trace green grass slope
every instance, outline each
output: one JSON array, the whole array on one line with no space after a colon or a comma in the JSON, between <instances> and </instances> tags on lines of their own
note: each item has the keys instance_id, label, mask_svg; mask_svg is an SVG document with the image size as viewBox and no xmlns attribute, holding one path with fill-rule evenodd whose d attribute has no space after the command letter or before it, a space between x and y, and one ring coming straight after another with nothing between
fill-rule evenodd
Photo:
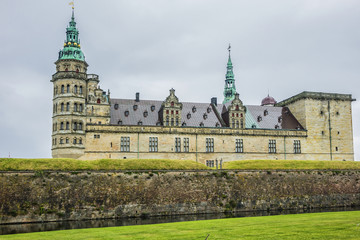
<instances>
[{"instance_id":1,"label":"green grass slope","mask_svg":"<svg viewBox=\"0 0 360 240\"><path fill-rule=\"evenodd\" d=\"M352 161L323 161L301 160L242 160L240 161L225 162L224 167L226 169L245 169L260 170L289 169L348 169L360 169L360 162Z\"/></svg>"},{"instance_id":2,"label":"green grass slope","mask_svg":"<svg viewBox=\"0 0 360 240\"><path fill-rule=\"evenodd\" d=\"M189 160L177 160L155 159L112 159L90 160L61 159L22 159L0 158L0 171L10 171L33 170L37 171L44 170L60 170L65 171L88 170L176 170L199 169L210 169L202 164Z\"/></svg>"},{"instance_id":3,"label":"green grass slope","mask_svg":"<svg viewBox=\"0 0 360 240\"><path fill-rule=\"evenodd\" d=\"M54 240L59 239L75 239L79 240L86 239L155 239L159 240L166 239L179 239L183 240L204 239L208 236L207 240L224 239L230 240L235 239L264 239L268 240L277 239L322 239L326 240L335 239L344 239L348 240L360 238L360 211L348 212L316 213L308 214L286 215L259 217L237 218L213 220L184 222L160 224L102 228L56 231L24 234L8 235L0 236L0 239L16 239L20 240L33 239L50 239Z\"/></svg>"}]
</instances>

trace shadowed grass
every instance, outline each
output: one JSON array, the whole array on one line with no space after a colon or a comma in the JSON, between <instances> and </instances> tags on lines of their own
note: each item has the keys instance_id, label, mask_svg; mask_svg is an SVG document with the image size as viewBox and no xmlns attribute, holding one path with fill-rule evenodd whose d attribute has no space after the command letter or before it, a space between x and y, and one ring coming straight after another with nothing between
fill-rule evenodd
<instances>
[{"instance_id":1,"label":"shadowed grass","mask_svg":"<svg viewBox=\"0 0 360 240\"><path fill-rule=\"evenodd\" d=\"M189 160L178 160L156 159L111 159L91 160L59 159L22 159L0 158L0 170L4 171L29 170L33 170L37 171L42 170L60 170L64 171L85 170L177 170L200 169L210 169L202 164Z\"/></svg>"},{"instance_id":2,"label":"shadowed grass","mask_svg":"<svg viewBox=\"0 0 360 240\"><path fill-rule=\"evenodd\" d=\"M205 239L209 235L208 240L223 239L264 239L268 240L277 239L344 239L348 240L360 238L360 211L342 212L320 213L289 215L284 215L260 217L237 218L213 220L197 221L147 225L117 227L68 230L47 232L11 235L4 235L0 237L2 239L16 239L20 240L33 239L76 239L78 240L87 239L155 239L159 240L166 239L183 239L181 240Z\"/></svg>"},{"instance_id":3,"label":"shadowed grass","mask_svg":"<svg viewBox=\"0 0 360 240\"><path fill-rule=\"evenodd\" d=\"M239 160L241 161L224 162L224 169L244 169L263 170L270 169L268 170L277 169L360 169L360 162L352 161L323 161L301 160Z\"/></svg>"}]
</instances>

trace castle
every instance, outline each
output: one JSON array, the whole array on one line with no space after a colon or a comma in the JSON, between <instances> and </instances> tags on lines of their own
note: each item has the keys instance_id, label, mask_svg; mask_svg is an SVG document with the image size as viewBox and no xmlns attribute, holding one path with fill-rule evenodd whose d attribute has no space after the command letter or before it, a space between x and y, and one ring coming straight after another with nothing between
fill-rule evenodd
<instances>
[{"instance_id":1,"label":"castle","mask_svg":"<svg viewBox=\"0 0 360 240\"><path fill-rule=\"evenodd\" d=\"M66 39L56 62L56 71L51 80L54 88L53 105L52 157L58 158L97 159L104 158L129 159L190 159L213 167L216 159L226 161L249 159L284 159L307 160L354 160L351 102L355 100L352 95L314 92L303 92L280 102L269 96L263 99L260 106L244 105L236 90L230 51L228 59L223 102L218 104L217 97L206 103L182 102L171 88L167 99L159 100L143 100L138 92L133 99L119 99L113 98L99 87L99 75L86 73L88 65L82 51L73 11L72 18L66 30Z\"/></svg>"}]
</instances>

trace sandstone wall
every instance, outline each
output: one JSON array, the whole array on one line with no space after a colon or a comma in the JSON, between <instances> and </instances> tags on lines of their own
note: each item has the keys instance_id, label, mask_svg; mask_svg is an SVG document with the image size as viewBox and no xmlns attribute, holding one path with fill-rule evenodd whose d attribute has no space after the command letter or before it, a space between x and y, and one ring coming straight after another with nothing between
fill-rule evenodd
<instances>
[{"instance_id":1,"label":"sandstone wall","mask_svg":"<svg viewBox=\"0 0 360 240\"><path fill-rule=\"evenodd\" d=\"M360 206L360 171L316 171L185 171L171 172L167 171L155 172L31 172L4 172L0 174L0 223L46 221L91 219L100 218L117 218L135 216L175 215L179 214L214 213L229 211L296 209L326 207Z\"/></svg>"}]
</instances>

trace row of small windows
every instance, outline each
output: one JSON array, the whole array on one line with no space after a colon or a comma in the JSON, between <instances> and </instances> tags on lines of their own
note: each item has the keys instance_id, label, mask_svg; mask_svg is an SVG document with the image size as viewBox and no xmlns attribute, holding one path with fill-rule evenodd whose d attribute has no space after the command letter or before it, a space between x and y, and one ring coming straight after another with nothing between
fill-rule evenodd
<instances>
[{"instance_id":1,"label":"row of small windows","mask_svg":"<svg viewBox=\"0 0 360 240\"><path fill-rule=\"evenodd\" d=\"M84 110L84 105L81 103L74 103L73 107L73 111L76 112L83 112ZM69 111L70 111L70 104L68 101L65 105L65 103L61 103L60 106L60 112ZM57 112L58 105L56 103L54 106L54 113L58 113Z\"/></svg>"},{"instance_id":2,"label":"row of small windows","mask_svg":"<svg viewBox=\"0 0 360 240\"><path fill-rule=\"evenodd\" d=\"M175 118L171 118L170 120L169 116L166 117L165 126L179 126L179 118L173 119Z\"/></svg>"},{"instance_id":3,"label":"row of small windows","mask_svg":"<svg viewBox=\"0 0 360 240\"><path fill-rule=\"evenodd\" d=\"M232 128L240 128L238 127L243 128L244 128L244 123L242 118L239 123L239 120L232 119Z\"/></svg>"},{"instance_id":4,"label":"row of small windows","mask_svg":"<svg viewBox=\"0 0 360 240\"><path fill-rule=\"evenodd\" d=\"M60 145L65 144L69 144L70 142L70 138L61 138L63 137L59 138L59 143ZM73 138L72 142L75 146L77 144L82 145L83 143L83 142L82 138ZM57 145L57 140L58 139L54 138L52 143L53 145Z\"/></svg>"},{"instance_id":5,"label":"row of small windows","mask_svg":"<svg viewBox=\"0 0 360 240\"><path fill-rule=\"evenodd\" d=\"M71 93L71 88L70 84L66 84L68 85L61 85L60 89L60 93L64 94L65 93ZM73 89L73 93L76 94L83 94L83 86L74 85ZM58 94L58 86L55 86L54 93L57 94Z\"/></svg>"},{"instance_id":6,"label":"row of small windows","mask_svg":"<svg viewBox=\"0 0 360 240\"><path fill-rule=\"evenodd\" d=\"M78 122L74 121L73 123L72 121L72 128L74 131L79 130L83 130L83 124L82 122ZM70 130L70 122L60 122L60 127L59 125L60 129L58 130ZM59 124L55 123L53 125L53 131L57 131L58 129L58 125Z\"/></svg>"}]
</instances>

